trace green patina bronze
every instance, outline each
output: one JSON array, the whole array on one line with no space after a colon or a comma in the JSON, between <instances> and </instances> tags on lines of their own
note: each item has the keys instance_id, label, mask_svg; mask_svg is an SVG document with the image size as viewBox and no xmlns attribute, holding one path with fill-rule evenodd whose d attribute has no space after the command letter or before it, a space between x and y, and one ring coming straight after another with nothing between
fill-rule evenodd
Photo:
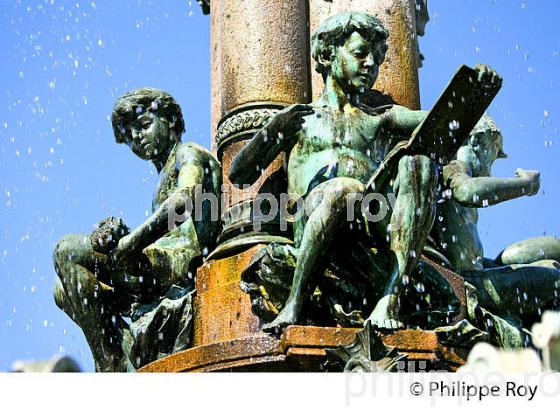
<instances>
[{"instance_id":1,"label":"green patina bronze","mask_svg":"<svg viewBox=\"0 0 560 410\"><path fill-rule=\"evenodd\" d=\"M478 209L521 197L536 195L540 186L540 174L536 171L517 169L515 178L499 178L491 176L491 166L497 158L506 158L503 148L503 138L497 126L489 116L485 116L477 125L466 142L458 151L454 160L443 168L443 199L438 210L441 222L434 226L434 236L437 240L437 247L448 259L456 271L477 288L480 303L495 313L514 315L525 318L527 327L545 308L552 308L557 298L557 290L560 285L560 240L550 237L531 238L509 246L494 260L486 259L478 232Z\"/></svg>"},{"instance_id":2,"label":"green patina bronze","mask_svg":"<svg viewBox=\"0 0 560 410\"><path fill-rule=\"evenodd\" d=\"M420 145L408 146L409 151L394 157L392 162L385 161L399 144L404 147L417 127L423 123L427 113L392 104L383 96L371 91L385 55L387 32L375 17L360 13L341 13L325 21L312 36L312 53L325 82L325 88L321 97L310 105L293 105L278 113L253 138L235 158L230 169L230 179L235 183L253 183L258 176L253 170L265 169L282 150L288 154L288 193L304 200L306 216L297 220L294 229L298 257L290 293L284 307L273 321L263 327L268 330L275 330L298 322L309 291L317 281L317 273L328 264L329 255L339 246L339 239L353 229L353 242L362 241L377 249L382 272L388 272L382 283L375 284L382 289L368 321L380 328L398 328L403 326L399 319L399 297L401 289L417 265L433 221L437 175L435 162ZM353 209L356 194L374 193L395 198L386 217L373 224L365 223L360 214L365 209ZM486 66L479 66L473 80L489 87L501 83L500 77ZM370 178L377 173L385 174L374 187ZM349 219L350 213L357 216Z\"/></svg>"},{"instance_id":3,"label":"green patina bronze","mask_svg":"<svg viewBox=\"0 0 560 410\"><path fill-rule=\"evenodd\" d=\"M241 288L251 296L254 311L264 323L263 330L280 332L285 326L298 323L325 326L366 326L357 341L333 353L335 368L392 369L401 357L382 346L375 332L412 326L435 330L444 344L466 348L481 340L507 347L522 346L526 340L525 326L543 309L553 305L560 280L560 240L548 237L532 238L507 247L495 260L485 259L477 229L478 209L539 191L539 172L520 170L510 179L491 177L491 166L496 159L505 157L501 134L489 116L478 121L502 85L501 79L489 66L461 67L431 111L414 111L395 103L390 97L372 89L386 54L388 33L377 18L363 13L341 13L323 22L312 36L311 52L326 85L321 97L309 105L295 104L273 115L234 158L229 176L232 183L252 185L279 154L285 152L289 195L293 198L294 245L274 242L262 248L242 275ZM90 234L65 235L57 244L54 254L56 273L55 302L80 326L93 353L97 371L131 371L168 354L191 347L195 271L214 248L222 225L214 206L220 202L222 168L209 151L195 144L181 142L184 125L181 109L171 95L158 89L140 88L121 96L115 104L112 120L116 142L126 144L138 158L154 163L160 178L153 198L153 214L133 231L120 219L108 217ZM463 310L458 296L431 261L419 257L428 254L466 278L466 306ZM200 206L195 219L184 216L189 202ZM215 202L201 200L203 194L214 196ZM210 1L200 1L206 12ZM240 236L237 244L250 245ZM449 320L461 313L463 320Z\"/></svg>"},{"instance_id":4,"label":"green patina bronze","mask_svg":"<svg viewBox=\"0 0 560 410\"><path fill-rule=\"evenodd\" d=\"M220 220L211 217L210 204L203 203L200 219L189 218L174 228L168 224L178 215L182 216L189 198L194 203L201 192L208 192L220 198L221 168L210 152L197 144L180 142L184 127L181 108L168 93L157 89L141 88L130 92L117 99L112 118L116 141L128 145L134 154L141 159L152 162L159 173L159 180L153 201L153 214L143 223L131 232L121 220L110 218L103 221L91 235L67 235L60 240L55 249L54 258L58 279L55 288L55 301L82 329L93 354L97 371L118 371L133 370L166 354L189 347L192 335L192 294L196 269L201 263L203 255L213 249L220 229Z\"/></svg>"}]
</instances>

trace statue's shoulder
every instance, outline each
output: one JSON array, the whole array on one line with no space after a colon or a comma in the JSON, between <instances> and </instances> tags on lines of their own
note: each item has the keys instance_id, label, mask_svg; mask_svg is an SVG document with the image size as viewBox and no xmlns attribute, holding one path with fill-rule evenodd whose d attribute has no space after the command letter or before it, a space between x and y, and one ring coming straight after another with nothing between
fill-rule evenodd
<instances>
[{"instance_id":1,"label":"statue's shoulder","mask_svg":"<svg viewBox=\"0 0 560 410\"><path fill-rule=\"evenodd\" d=\"M213 154L206 148L196 143L188 141L190 142L181 142L178 147L176 155L179 162L191 162L193 161L201 163L217 163L217 161Z\"/></svg>"},{"instance_id":2,"label":"statue's shoulder","mask_svg":"<svg viewBox=\"0 0 560 410\"><path fill-rule=\"evenodd\" d=\"M472 170L470 165L462 161L456 159L451 161L443 167L443 179L444 183L450 187L454 187L454 182L457 182L458 177L463 178L472 176Z\"/></svg>"}]
</instances>

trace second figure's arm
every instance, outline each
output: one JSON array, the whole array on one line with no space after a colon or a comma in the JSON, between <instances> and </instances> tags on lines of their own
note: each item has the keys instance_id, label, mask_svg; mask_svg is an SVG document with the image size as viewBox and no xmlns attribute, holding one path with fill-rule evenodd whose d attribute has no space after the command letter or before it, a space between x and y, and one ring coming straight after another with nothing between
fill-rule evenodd
<instances>
[{"instance_id":1,"label":"second figure's arm","mask_svg":"<svg viewBox=\"0 0 560 410\"><path fill-rule=\"evenodd\" d=\"M540 174L536 171L529 171L518 169L515 178L479 177L474 177L470 175L467 165L459 161L452 161L449 165L445 166L443 172L444 182L452 191L452 197L461 205L466 207L477 208L489 206L526 195L533 195L538 192L540 185Z\"/></svg>"}]
</instances>

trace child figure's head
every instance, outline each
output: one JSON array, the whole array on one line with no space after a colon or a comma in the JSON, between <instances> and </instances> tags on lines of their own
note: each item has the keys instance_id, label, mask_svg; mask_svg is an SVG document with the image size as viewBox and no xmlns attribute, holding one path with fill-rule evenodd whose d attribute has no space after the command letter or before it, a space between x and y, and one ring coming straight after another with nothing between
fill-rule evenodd
<instances>
[{"instance_id":1,"label":"child figure's head","mask_svg":"<svg viewBox=\"0 0 560 410\"><path fill-rule=\"evenodd\" d=\"M489 115L485 114L479 121L471 132L469 138L459 150L457 155L458 159L471 164L473 171L473 176L491 176L491 168L495 160L499 158L508 158L503 149L503 137L497 125Z\"/></svg>"},{"instance_id":2,"label":"child figure's head","mask_svg":"<svg viewBox=\"0 0 560 410\"><path fill-rule=\"evenodd\" d=\"M164 91L152 88L140 88L129 92L120 97L115 104L112 116L112 122L116 143L126 143L138 157L148 160L156 160L167 154L172 146L179 142L184 129L184 121L180 107L171 95Z\"/></svg>"},{"instance_id":3,"label":"child figure's head","mask_svg":"<svg viewBox=\"0 0 560 410\"><path fill-rule=\"evenodd\" d=\"M388 36L388 32L377 18L368 14L362 13L344 12L331 17L322 23L313 34L311 42L312 55L316 62L316 71L320 73L326 82L329 76L348 94L364 93L373 87L378 75L379 67L384 60L387 49L386 41Z\"/></svg>"}]
</instances>

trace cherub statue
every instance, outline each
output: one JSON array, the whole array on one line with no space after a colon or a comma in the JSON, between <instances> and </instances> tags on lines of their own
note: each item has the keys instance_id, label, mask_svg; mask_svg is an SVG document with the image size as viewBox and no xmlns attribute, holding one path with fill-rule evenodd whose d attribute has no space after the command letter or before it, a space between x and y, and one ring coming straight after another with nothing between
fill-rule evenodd
<instances>
[{"instance_id":1,"label":"cherub statue","mask_svg":"<svg viewBox=\"0 0 560 410\"><path fill-rule=\"evenodd\" d=\"M494 260L484 258L484 251L478 232L478 209L521 197L535 195L540 188L540 174L536 171L517 169L515 178L499 178L491 176L491 168L496 159L507 157L503 149L503 139L496 123L486 114L471 133L470 137L458 151L455 159L443 168L443 201L438 207L440 222L434 225L434 234L439 251L447 258L455 270L478 289L480 303L497 314L513 314L525 316L551 305L558 300L556 291L560 285L560 240L550 237L532 238L509 246Z\"/></svg>"},{"instance_id":2,"label":"cherub statue","mask_svg":"<svg viewBox=\"0 0 560 410\"><path fill-rule=\"evenodd\" d=\"M377 18L364 13L340 13L322 23L312 37L312 54L317 64L316 70L322 74L325 84L322 96L310 105L293 105L276 114L235 157L230 170L230 179L235 183L253 183L258 176L254 169L265 169L281 151L288 152L288 193L304 199L307 215L297 220L294 227L295 240L299 253L291 289L287 302L274 321L264 326L264 330L273 330L297 323L310 287L336 247L338 237L360 222L360 217L349 220L349 214L361 215L361 208L355 199L357 194L380 193L386 197L393 194L397 196L387 217L375 223L369 230L353 231L352 240L362 241L379 250L378 254L388 256L383 262L388 273L381 296L368 320L378 328L396 328L404 326L399 320L399 293L403 282L416 266L432 225L435 206L435 192L438 179L434 161L426 154L404 155L394 166L386 168L386 182L375 187L367 186L370 178L396 143L409 139L413 131L426 116L427 112L411 110L400 105L370 106L375 96L371 91L385 56L388 33ZM479 66L476 81L492 83L502 80L487 66Z\"/></svg>"},{"instance_id":3,"label":"cherub statue","mask_svg":"<svg viewBox=\"0 0 560 410\"><path fill-rule=\"evenodd\" d=\"M140 88L127 93L117 100L112 117L113 130L117 143L126 143L136 156L153 163L160 175L153 201L153 214L132 232L120 219L109 218L101 222L92 235L76 234L63 236L54 250L54 261L58 279L55 285L55 301L82 329L93 354L97 371L119 371L132 370L175 350L188 347L192 333L192 292L194 284L193 273L201 263L203 255L213 249L220 229L219 212L211 209L211 201L204 201L200 206L198 218L188 218L184 212L204 194L213 194L219 203L221 176L220 165L208 150L196 144L181 142L184 124L181 108L169 93L151 88Z\"/></svg>"}]
</instances>

